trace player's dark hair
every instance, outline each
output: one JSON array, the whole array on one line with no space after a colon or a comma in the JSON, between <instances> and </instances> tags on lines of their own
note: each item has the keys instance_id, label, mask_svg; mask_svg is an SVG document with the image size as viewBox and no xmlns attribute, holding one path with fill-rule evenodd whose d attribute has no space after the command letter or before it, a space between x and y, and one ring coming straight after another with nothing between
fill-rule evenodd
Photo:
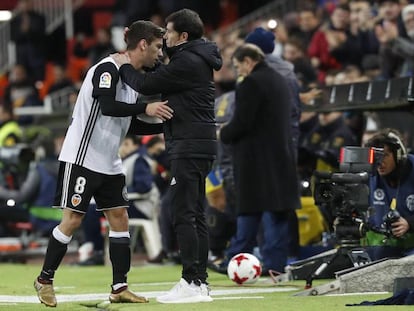
<instances>
[{"instance_id":1,"label":"player's dark hair","mask_svg":"<svg viewBox=\"0 0 414 311\"><path fill-rule=\"evenodd\" d=\"M137 45L140 40L145 39L149 45L156 39L159 38L163 38L165 33L165 29L156 25L150 21L146 21L140 20L131 24L125 34L125 41L127 45L127 50L131 50L135 49Z\"/></svg>"}]
</instances>

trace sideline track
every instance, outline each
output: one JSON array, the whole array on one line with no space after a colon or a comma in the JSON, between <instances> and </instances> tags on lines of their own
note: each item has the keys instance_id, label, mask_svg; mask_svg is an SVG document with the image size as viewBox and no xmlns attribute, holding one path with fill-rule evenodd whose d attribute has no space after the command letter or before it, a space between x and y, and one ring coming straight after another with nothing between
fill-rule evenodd
<instances>
[{"instance_id":1,"label":"sideline track","mask_svg":"<svg viewBox=\"0 0 414 311\"><path fill-rule=\"evenodd\" d=\"M298 289L295 287L273 287L271 288L245 288L212 290L210 295L214 298L212 299L217 298L221 300L229 299L235 299L235 297L215 297L217 296L234 295L255 294L266 293L281 292L294 291ZM59 303L65 302L88 301L93 301L100 300L104 301L108 300L109 292L104 294L87 294L65 295L61 295L57 294L56 297ZM36 295L28 296L4 295L0 295L0 306L9 303L39 303L38 297ZM166 292L164 291L153 291L145 292L139 291L139 294L143 295L148 298L154 298ZM244 297L236 297L239 299L259 299L264 298L259 296L251 297L246 296ZM139 285L145 285L144 283Z\"/></svg>"}]
</instances>

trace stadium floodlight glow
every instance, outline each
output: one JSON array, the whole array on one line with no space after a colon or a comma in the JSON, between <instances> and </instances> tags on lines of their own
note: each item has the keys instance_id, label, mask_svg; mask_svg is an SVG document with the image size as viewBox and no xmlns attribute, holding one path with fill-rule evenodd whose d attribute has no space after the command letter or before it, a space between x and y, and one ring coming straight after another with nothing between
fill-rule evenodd
<instances>
[{"instance_id":1,"label":"stadium floodlight glow","mask_svg":"<svg viewBox=\"0 0 414 311\"><path fill-rule=\"evenodd\" d=\"M15 200L11 199L8 199L6 203L7 206L10 207L14 207L16 204Z\"/></svg>"},{"instance_id":2,"label":"stadium floodlight glow","mask_svg":"<svg viewBox=\"0 0 414 311\"><path fill-rule=\"evenodd\" d=\"M270 19L269 21L268 19L267 27L272 30L276 28L278 25L277 21L274 19Z\"/></svg>"},{"instance_id":3,"label":"stadium floodlight glow","mask_svg":"<svg viewBox=\"0 0 414 311\"><path fill-rule=\"evenodd\" d=\"M310 182L308 181L302 181L301 183L303 188L309 188L310 186Z\"/></svg>"},{"instance_id":4,"label":"stadium floodlight glow","mask_svg":"<svg viewBox=\"0 0 414 311\"><path fill-rule=\"evenodd\" d=\"M7 21L11 19L12 17L12 12L7 10L0 10L0 22Z\"/></svg>"}]
</instances>

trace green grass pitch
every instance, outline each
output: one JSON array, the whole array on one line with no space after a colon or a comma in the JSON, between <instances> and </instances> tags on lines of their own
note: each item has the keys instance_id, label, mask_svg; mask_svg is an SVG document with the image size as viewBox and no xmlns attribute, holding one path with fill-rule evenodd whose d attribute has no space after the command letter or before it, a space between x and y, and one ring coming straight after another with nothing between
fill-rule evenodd
<instances>
[{"instance_id":1,"label":"green grass pitch","mask_svg":"<svg viewBox=\"0 0 414 311\"><path fill-rule=\"evenodd\" d=\"M209 303L165 305L156 302L155 297L162 292L170 289L180 278L181 267L174 265L153 265L139 264L132 267L128 278L130 289L149 298L150 302L146 304L110 304L107 300L110 288L111 276L111 268L107 266L87 267L72 266L63 264L55 275L55 286L58 303L56 310L123 310L194 310L198 311L211 310L246 310L250 311L265 310L298 311L307 310L312 311L369 310L366 306L346 307L346 303L358 303L366 300L373 301L391 296L393 293L383 294L370 294L296 297L292 294L303 290L305 281L295 281L277 284L273 284L269 278L262 278L255 284L247 286L239 286L230 281L226 276L210 271L209 281L212 291L213 302ZM38 264L9 264L1 263L0 268L1 281L0 286L0 310L51 310L38 302L33 286L33 281L42 267ZM374 306L375 311L390 310L412 310L413 306ZM328 281L315 280L314 285L322 284Z\"/></svg>"}]
</instances>

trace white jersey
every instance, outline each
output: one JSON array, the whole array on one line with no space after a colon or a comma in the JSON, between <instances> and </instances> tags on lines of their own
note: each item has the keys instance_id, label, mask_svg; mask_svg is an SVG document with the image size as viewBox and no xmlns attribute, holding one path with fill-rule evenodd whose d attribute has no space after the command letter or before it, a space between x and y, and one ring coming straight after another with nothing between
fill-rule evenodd
<instances>
[{"instance_id":1,"label":"white jersey","mask_svg":"<svg viewBox=\"0 0 414 311\"><path fill-rule=\"evenodd\" d=\"M114 98L118 101L131 104L136 104L138 93L120 80L118 71L118 67L111 57L107 57L89 69L80 90L74 109L71 123L69 127L58 160L75 164L96 172L111 175L122 173L122 163L118 153L119 148L129 128L131 121L131 117L118 117L104 116L101 111L100 106L96 98L96 94L116 94Z\"/></svg>"}]
</instances>

